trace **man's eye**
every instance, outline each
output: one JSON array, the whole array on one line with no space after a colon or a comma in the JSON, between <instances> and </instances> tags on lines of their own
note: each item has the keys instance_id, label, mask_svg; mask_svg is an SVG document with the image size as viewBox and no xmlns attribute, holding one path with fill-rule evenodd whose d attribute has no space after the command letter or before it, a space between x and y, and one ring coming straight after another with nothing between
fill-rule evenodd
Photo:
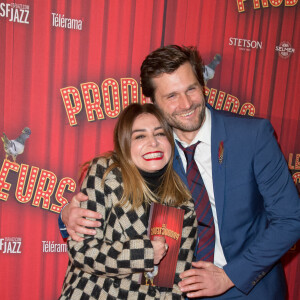
<instances>
[{"instance_id":1,"label":"man's eye","mask_svg":"<svg viewBox=\"0 0 300 300\"><path fill-rule=\"evenodd\" d=\"M174 98L176 96L173 94L170 95L169 94L167 98L170 99Z\"/></svg>"}]
</instances>

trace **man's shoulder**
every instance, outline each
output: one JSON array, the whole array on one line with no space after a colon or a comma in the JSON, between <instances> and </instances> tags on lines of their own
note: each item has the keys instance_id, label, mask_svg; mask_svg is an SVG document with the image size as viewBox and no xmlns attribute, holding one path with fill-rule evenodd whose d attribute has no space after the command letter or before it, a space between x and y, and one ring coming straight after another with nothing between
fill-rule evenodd
<instances>
[{"instance_id":1,"label":"man's shoulder","mask_svg":"<svg viewBox=\"0 0 300 300\"><path fill-rule=\"evenodd\" d=\"M235 127L236 126L249 126L253 127L260 126L268 124L270 124L270 122L268 119L246 115L242 115L222 110L217 110L210 106L209 108L211 112L213 122L214 121L219 119L226 123L227 124Z\"/></svg>"}]
</instances>

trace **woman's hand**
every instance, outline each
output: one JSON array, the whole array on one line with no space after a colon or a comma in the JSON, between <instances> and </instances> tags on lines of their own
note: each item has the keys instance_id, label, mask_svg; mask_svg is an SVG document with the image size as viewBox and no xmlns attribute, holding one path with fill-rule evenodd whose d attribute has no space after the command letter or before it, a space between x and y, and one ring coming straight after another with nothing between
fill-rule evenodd
<instances>
[{"instance_id":1,"label":"woman's hand","mask_svg":"<svg viewBox=\"0 0 300 300\"><path fill-rule=\"evenodd\" d=\"M153 240L151 241L154 251L154 264L157 265L166 254L166 253L168 249L168 245L164 237L155 236Z\"/></svg>"}]
</instances>

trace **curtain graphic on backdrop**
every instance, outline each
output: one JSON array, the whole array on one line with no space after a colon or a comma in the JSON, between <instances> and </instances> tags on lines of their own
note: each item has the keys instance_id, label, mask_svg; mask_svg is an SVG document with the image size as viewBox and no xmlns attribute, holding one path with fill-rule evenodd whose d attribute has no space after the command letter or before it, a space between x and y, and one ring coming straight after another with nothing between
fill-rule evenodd
<instances>
[{"instance_id":1,"label":"curtain graphic on backdrop","mask_svg":"<svg viewBox=\"0 0 300 300\"><path fill-rule=\"evenodd\" d=\"M209 1L195 0L110 0L91 1L20 0L16 1L0 1L0 112L0 130L2 138L0 152L0 231L1 299L57 299L60 293L68 259L65 243L58 232L57 218L62 206L78 191L78 173L80 165L98 154L112 149L112 131L119 114L129 103L144 102L139 79L139 68L146 55L151 51L163 45L173 44L198 46L206 66L207 100L213 107L244 115L268 118L274 127L277 139L284 154L297 187L300 192L300 137L299 118L300 106L298 97L300 93L299 48L300 24L298 0ZM296 244L283 258L289 293L288 299L295 300L300 298L299 269L300 265L299 244ZM10 148L8 140L15 142Z\"/></svg>"}]
</instances>

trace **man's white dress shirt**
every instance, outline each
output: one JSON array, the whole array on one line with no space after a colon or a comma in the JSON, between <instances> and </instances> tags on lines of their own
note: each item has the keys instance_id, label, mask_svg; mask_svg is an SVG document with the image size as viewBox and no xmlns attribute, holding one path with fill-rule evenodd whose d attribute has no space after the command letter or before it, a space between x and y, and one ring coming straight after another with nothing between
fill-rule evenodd
<instances>
[{"instance_id":1,"label":"man's white dress shirt","mask_svg":"<svg viewBox=\"0 0 300 300\"><path fill-rule=\"evenodd\" d=\"M198 167L208 193L209 199L211 206L214 220L215 228L215 241L214 264L221 268L227 263L224 255L220 240L220 236L219 232L218 221L216 210L214 193L213 188L212 168L211 155L211 114L209 109L205 107L205 120L194 139L190 144L184 143L186 142L180 140L174 131L174 138L180 142L184 148L194 144L200 140L200 144L197 146L194 158ZM187 162L183 151L178 147L177 143L175 143L182 161L185 171Z\"/></svg>"}]
</instances>

